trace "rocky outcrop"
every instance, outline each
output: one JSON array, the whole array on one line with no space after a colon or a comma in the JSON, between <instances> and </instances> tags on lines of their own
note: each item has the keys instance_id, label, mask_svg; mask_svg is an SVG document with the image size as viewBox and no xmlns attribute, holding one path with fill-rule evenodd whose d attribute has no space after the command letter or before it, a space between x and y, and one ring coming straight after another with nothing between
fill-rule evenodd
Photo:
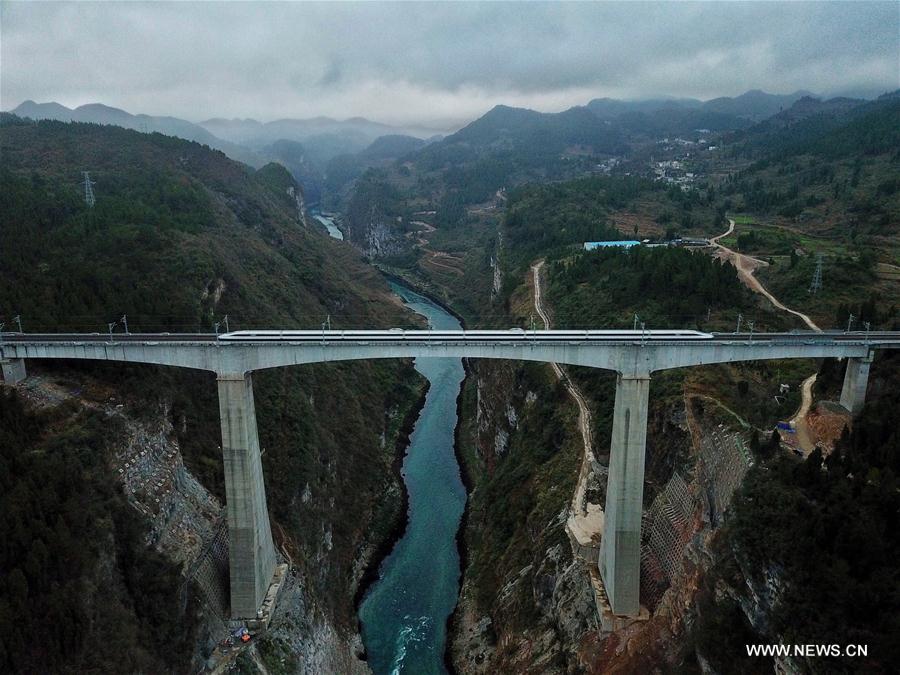
<instances>
[{"instance_id":1,"label":"rocky outcrop","mask_svg":"<svg viewBox=\"0 0 900 675\"><path fill-rule=\"evenodd\" d=\"M361 233L361 247L365 255L372 259L376 259L398 254L403 251L403 240L391 224L382 220L374 220L360 225L356 223L357 238Z\"/></svg>"},{"instance_id":2,"label":"rocky outcrop","mask_svg":"<svg viewBox=\"0 0 900 675\"><path fill-rule=\"evenodd\" d=\"M371 259L378 259L403 253L406 242L406 234L409 222L409 212L398 190L376 174L366 175L357 182L344 214L343 222L346 238Z\"/></svg>"},{"instance_id":3,"label":"rocky outcrop","mask_svg":"<svg viewBox=\"0 0 900 675\"><path fill-rule=\"evenodd\" d=\"M296 205L298 222L308 228L308 223L306 215L306 209L303 190L300 187L290 186L287 189L287 193L290 198L293 199Z\"/></svg>"}]
</instances>

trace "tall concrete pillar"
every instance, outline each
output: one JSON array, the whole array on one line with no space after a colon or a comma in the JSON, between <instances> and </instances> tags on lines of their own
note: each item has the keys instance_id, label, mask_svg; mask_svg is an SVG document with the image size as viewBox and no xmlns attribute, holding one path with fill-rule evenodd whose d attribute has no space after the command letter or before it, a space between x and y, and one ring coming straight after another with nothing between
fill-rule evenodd
<instances>
[{"instance_id":1,"label":"tall concrete pillar","mask_svg":"<svg viewBox=\"0 0 900 675\"><path fill-rule=\"evenodd\" d=\"M650 375L626 376L620 373L617 379L607 489L605 520L601 542L599 566L612 611L618 615L637 616L640 610L639 595L641 526Z\"/></svg>"},{"instance_id":2,"label":"tall concrete pillar","mask_svg":"<svg viewBox=\"0 0 900 675\"><path fill-rule=\"evenodd\" d=\"M0 359L0 369L2 369L2 379L8 384L14 384L26 378L26 372L24 359L17 358L11 359Z\"/></svg>"},{"instance_id":3,"label":"tall concrete pillar","mask_svg":"<svg viewBox=\"0 0 900 675\"><path fill-rule=\"evenodd\" d=\"M249 374L218 374L217 379L224 462L229 538L229 557L231 600L231 613L233 618L255 618L273 577L276 561L267 508L255 413L252 380Z\"/></svg>"},{"instance_id":4,"label":"tall concrete pillar","mask_svg":"<svg viewBox=\"0 0 900 675\"><path fill-rule=\"evenodd\" d=\"M855 417L861 412L864 404L870 368L875 354L871 352L864 358L848 358L840 401L841 405L845 408Z\"/></svg>"}]
</instances>

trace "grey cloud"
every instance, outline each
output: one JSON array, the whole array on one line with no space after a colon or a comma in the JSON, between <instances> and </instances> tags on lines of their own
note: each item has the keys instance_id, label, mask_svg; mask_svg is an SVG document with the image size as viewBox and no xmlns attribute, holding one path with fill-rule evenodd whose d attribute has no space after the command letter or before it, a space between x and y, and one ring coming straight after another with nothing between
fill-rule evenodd
<instances>
[{"instance_id":1,"label":"grey cloud","mask_svg":"<svg viewBox=\"0 0 900 675\"><path fill-rule=\"evenodd\" d=\"M196 120L213 115L267 118L324 114L340 117L363 115L399 122L464 119L498 103L560 109L599 96L644 97L660 95L710 97L735 94L754 87L782 93L804 87L824 94L845 89L886 90L900 87L900 4L892 2L816 3L396 3L5 3L1 4L0 103L7 110L26 98L59 101L70 106L97 100L135 112L168 113Z\"/></svg>"}]
</instances>

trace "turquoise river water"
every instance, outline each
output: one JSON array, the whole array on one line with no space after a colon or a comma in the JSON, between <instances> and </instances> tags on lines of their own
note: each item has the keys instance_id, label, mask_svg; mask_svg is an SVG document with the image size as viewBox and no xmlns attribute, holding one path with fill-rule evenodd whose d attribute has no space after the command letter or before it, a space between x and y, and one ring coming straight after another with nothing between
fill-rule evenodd
<instances>
[{"instance_id":1,"label":"turquoise river water","mask_svg":"<svg viewBox=\"0 0 900 675\"><path fill-rule=\"evenodd\" d=\"M456 403L464 373L461 360L446 358L416 358L415 368L431 382L426 401L414 428L402 469L403 478L409 495L408 524L405 532L379 570L379 577L366 594L358 612L369 664L376 675L425 675L446 673L443 658L446 641L446 622L456 603L459 589L460 561L455 538L467 498L453 448L457 414ZM392 288L412 310L424 316L432 327L439 329L459 329L460 323L442 308L405 287L391 283Z\"/></svg>"}]
</instances>

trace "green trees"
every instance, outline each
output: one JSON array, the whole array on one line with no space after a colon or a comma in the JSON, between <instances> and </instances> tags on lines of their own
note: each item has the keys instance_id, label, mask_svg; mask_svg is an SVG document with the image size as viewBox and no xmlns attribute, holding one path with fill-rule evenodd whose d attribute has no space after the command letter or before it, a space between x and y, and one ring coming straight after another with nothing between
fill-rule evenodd
<instances>
[{"instance_id":1,"label":"green trees","mask_svg":"<svg viewBox=\"0 0 900 675\"><path fill-rule=\"evenodd\" d=\"M877 360L873 372L874 393L851 432L846 431L828 457L818 448L802 462L780 453L768 454L768 459L752 468L733 502L726 530L727 546L736 553L734 559L727 556L721 565L726 567L736 560L757 588L766 582L766 575L777 574L778 602L773 606L767 635L753 642L820 643L823 635L834 636L833 642L869 645L869 660L838 662L829 659L808 664L812 673L863 669L885 670L900 657L896 635L900 633L900 574L895 563L900 552L900 495L897 477L900 473L900 439L894 419L900 402L899 358L892 355ZM720 625L727 608L715 609L708 607L702 610L697 630L702 634ZM720 663L729 673L733 666Z\"/></svg>"},{"instance_id":2,"label":"green trees","mask_svg":"<svg viewBox=\"0 0 900 675\"><path fill-rule=\"evenodd\" d=\"M510 195L504 229L514 256L523 263L548 254L562 246L581 244L586 241L615 240L626 238L606 220L611 209L621 208L644 192L654 192L664 189L657 184L637 177L616 178L604 177L592 177L555 184L526 185L513 191Z\"/></svg>"},{"instance_id":3,"label":"green trees","mask_svg":"<svg viewBox=\"0 0 900 675\"><path fill-rule=\"evenodd\" d=\"M44 123L0 127L4 188L0 193L0 321L21 312L25 331L99 331L105 323L127 312L131 331L207 331L227 313L233 328L318 326L328 313L336 327L396 326L407 318L403 309L387 300L387 283L353 251L300 222L285 189L297 186L282 168L272 165L255 172L203 146L172 138L95 125ZM190 641L190 627L169 609L182 606L182 597L173 598L183 581L143 546L143 529L115 488L105 458L116 431L108 422L63 403L59 419L25 414L15 397L0 405L0 594L0 672L169 672L181 658L181 636ZM317 558L324 524L333 522L335 509L343 515L325 572L313 576L313 593L336 626L355 626L352 583L359 550L378 540L402 514L392 483L393 442L403 417L418 397L416 376L409 362L383 361L265 371L254 382L270 512L305 559ZM216 496L224 498L216 392L212 375L184 370L87 362L65 366L76 381L84 372L118 392L127 392L130 414L156 416L165 407L188 469ZM80 167L90 167L96 180L97 205L89 210L79 191ZM24 615L11 608L5 580L17 567L26 578L13 577L16 598L28 597ZM306 502L299 497L307 483L317 495ZM110 580L99 579L101 569L113 570Z\"/></svg>"},{"instance_id":4,"label":"green trees","mask_svg":"<svg viewBox=\"0 0 900 675\"><path fill-rule=\"evenodd\" d=\"M58 410L50 420L27 412L15 391L0 392L0 556L0 672L64 672L92 670L108 672L179 670L186 668L193 631L178 596L181 580L177 569L143 544L145 529L122 495L111 487L116 483L109 465L109 448L119 432L114 422L97 412ZM53 431L41 433L50 424Z\"/></svg>"},{"instance_id":5,"label":"green trees","mask_svg":"<svg viewBox=\"0 0 900 675\"><path fill-rule=\"evenodd\" d=\"M648 328L685 326L694 328L710 311L734 309L735 316L746 299L746 290L740 285L733 267L721 264L705 256L695 255L684 249L635 247L628 250L606 249L579 253L550 265L550 294L559 327L611 327L629 325L630 313L637 311Z\"/></svg>"}]
</instances>

